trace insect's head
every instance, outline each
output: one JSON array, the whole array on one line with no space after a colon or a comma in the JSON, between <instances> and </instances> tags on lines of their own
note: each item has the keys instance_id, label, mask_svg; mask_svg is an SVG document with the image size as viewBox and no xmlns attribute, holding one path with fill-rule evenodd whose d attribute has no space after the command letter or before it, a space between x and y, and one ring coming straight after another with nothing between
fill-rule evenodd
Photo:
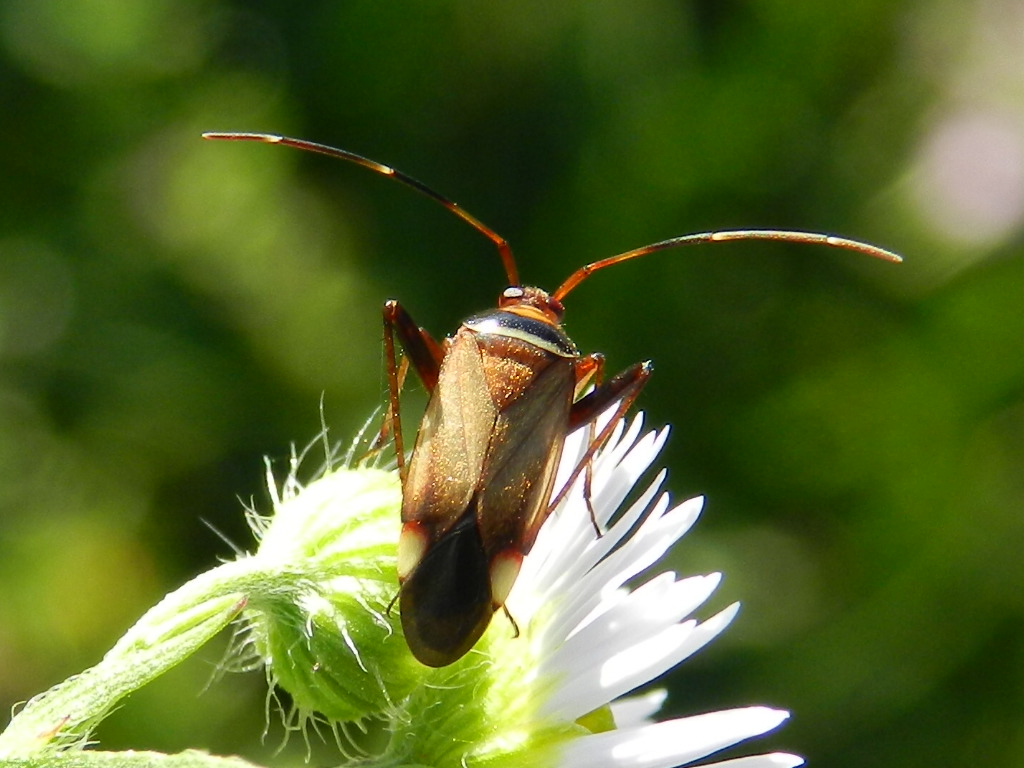
<instances>
[{"instance_id":1,"label":"insect's head","mask_svg":"<svg viewBox=\"0 0 1024 768\"><path fill-rule=\"evenodd\" d=\"M534 310L541 313L545 319L556 324L560 324L564 315L564 307L562 303L547 292L539 288L519 286L508 286L500 295L498 299L498 308L520 312Z\"/></svg>"}]
</instances>

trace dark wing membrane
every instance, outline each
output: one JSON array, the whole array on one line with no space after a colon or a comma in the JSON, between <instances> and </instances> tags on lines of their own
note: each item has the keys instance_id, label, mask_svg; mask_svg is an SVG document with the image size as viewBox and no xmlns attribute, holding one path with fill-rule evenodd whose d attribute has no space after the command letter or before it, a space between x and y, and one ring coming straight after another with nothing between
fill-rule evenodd
<instances>
[{"instance_id":1,"label":"dark wing membrane","mask_svg":"<svg viewBox=\"0 0 1024 768\"><path fill-rule=\"evenodd\" d=\"M483 473L478 504L477 517L485 550L490 556L511 547L525 555L531 547L538 529L546 517L556 468L560 457L573 396L574 370L571 360L546 354L543 365L537 364L529 388L519 397L509 401L497 415Z\"/></svg>"},{"instance_id":2,"label":"dark wing membrane","mask_svg":"<svg viewBox=\"0 0 1024 768\"><path fill-rule=\"evenodd\" d=\"M493 614L489 574L489 561L483 548L472 508L448 530L446 535L427 551L423 559L404 583L400 592L400 609L405 638L416 658L426 665L435 667L447 665L464 655L477 641L485 630Z\"/></svg>"},{"instance_id":3,"label":"dark wing membrane","mask_svg":"<svg viewBox=\"0 0 1024 768\"><path fill-rule=\"evenodd\" d=\"M480 483L486 455L496 416L496 409L489 393L475 334L461 329L454 339L440 371L438 383L431 396L420 428L403 490L402 522L413 520L425 524L435 541L463 515Z\"/></svg>"}]
</instances>

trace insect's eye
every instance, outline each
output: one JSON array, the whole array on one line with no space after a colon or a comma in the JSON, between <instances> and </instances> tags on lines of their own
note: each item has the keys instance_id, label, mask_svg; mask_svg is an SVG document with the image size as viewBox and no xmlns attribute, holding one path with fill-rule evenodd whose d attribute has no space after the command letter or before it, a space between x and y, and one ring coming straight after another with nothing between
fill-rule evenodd
<instances>
[{"instance_id":1,"label":"insect's eye","mask_svg":"<svg viewBox=\"0 0 1024 768\"><path fill-rule=\"evenodd\" d=\"M523 288L519 286L509 286L504 290L499 298L499 306L503 306L510 303L514 303L522 300L525 295L525 292Z\"/></svg>"}]
</instances>

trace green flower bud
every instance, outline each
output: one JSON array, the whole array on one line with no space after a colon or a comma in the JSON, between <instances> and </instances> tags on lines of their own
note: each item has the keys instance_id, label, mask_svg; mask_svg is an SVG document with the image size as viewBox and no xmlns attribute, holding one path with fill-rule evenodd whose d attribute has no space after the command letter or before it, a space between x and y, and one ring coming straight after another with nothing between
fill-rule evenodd
<instances>
[{"instance_id":1,"label":"green flower bud","mask_svg":"<svg viewBox=\"0 0 1024 768\"><path fill-rule=\"evenodd\" d=\"M260 570L280 574L272 587L252 595L243 617L248 624L247 647L265 664L269 679L290 694L300 714L316 712L336 721L352 721L387 712L421 680L423 669L410 654L402 638L397 611L388 610L398 588L395 567L401 493L396 473L362 469L334 471L301 489L289 481L284 499L276 499L274 514L270 519L253 519L261 543L254 558L260 561Z\"/></svg>"}]
</instances>

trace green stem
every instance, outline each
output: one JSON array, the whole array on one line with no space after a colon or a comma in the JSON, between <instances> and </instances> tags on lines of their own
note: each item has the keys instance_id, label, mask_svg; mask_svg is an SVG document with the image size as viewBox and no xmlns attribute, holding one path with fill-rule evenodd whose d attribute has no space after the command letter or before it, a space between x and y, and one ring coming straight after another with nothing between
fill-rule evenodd
<instances>
[{"instance_id":1,"label":"green stem","mask_svg":"<svg viewBox=\"0 0 1024 768\"><path fill-rule=\"evenodd\" d=\"M146 613L115 645L98 664L33 698L14 718L0 737L0 760L43 755L86 742L92 729L124 698L187 658L231 622L245 606L250 597L267 588L268 574L258 558L244 557L202 574L169 595Z\"/></svg>"},{"instance_id":2,"label":"green stem","mask_svg":"<svg viewBox=\"0 0 1024 768\"><path fill-rule=\"evenodd\" d=\"M47 755L25 758L0 760L0 768L259 768L259 766L237 757L220 757L196 750L189 750L175 754L140 751L120 752L102 752L89 750L67 752L56 755Z\"/></svg>"}]
</instances>

